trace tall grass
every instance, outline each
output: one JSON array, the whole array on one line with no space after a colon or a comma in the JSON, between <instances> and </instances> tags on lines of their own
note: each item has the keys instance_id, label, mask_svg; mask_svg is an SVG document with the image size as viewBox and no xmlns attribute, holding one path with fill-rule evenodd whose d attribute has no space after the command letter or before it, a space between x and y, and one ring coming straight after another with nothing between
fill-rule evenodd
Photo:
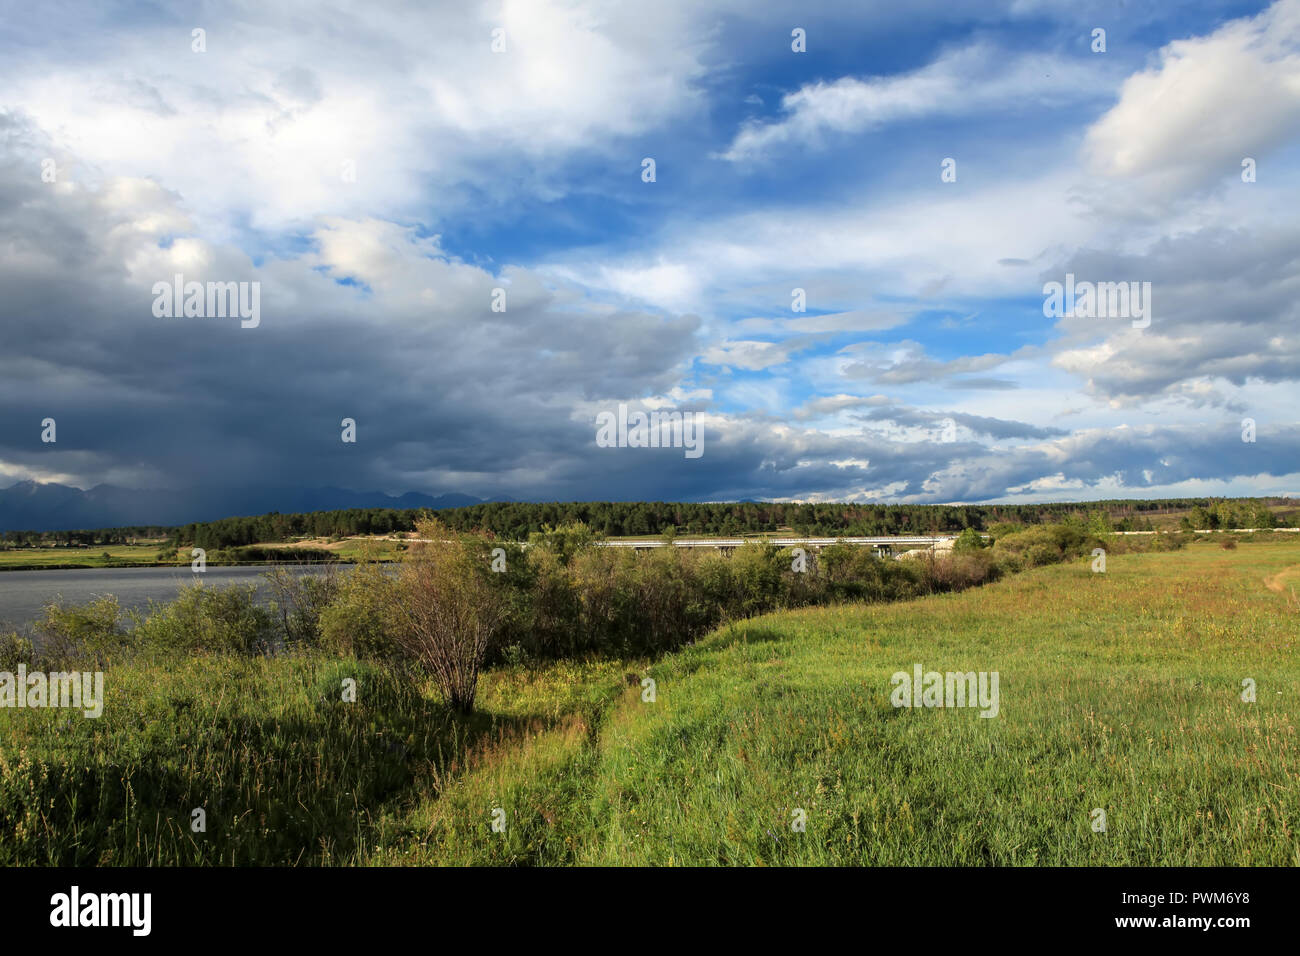
<instances>
[{"instance_id":1,"label":"tall grass","mask_svg":"<svg viewBox=\"0 0 1300 956\"><path fill-rule=\"evenodd\" d=\"M1091 573L1088 561L1042 568L976 590L884 605L820 608L774 614L727 626L703 642L654 663L655 704L627 688L587 733L565 728L508 748L412 813L406 826L419 840L388 833L367 861L452 864L937 865L1300 865L1300 675L1296 670L1299 612L1263 582L1300 563L1300 544L1275 543L1224 551L1208 544L1180 554L1124 554L1111 558L1105 573ZM1001 714L991 721L970 710L897 710L889 704L890 674L919 662L928 669L1001 672ZM502 835L487 825L487 807L506 809L511 824ZM1244 678L1257 681L1257 702L1242 701ZM806 812L806 831L792 830L795 809ZM1098 808L1108 816L1105 833L1093 830Z\"/></svg>"},{"instance_id":2,"label":"tall grass","mask_svg":"<svg viewBox=\"0 0 1300 956\"><path fill-rule=\"evenodd\" d=\"M1251 542L1229 552L1208 541L1178 553L1122 553L1128 542L1107 538L1107 572L1092 574L1087 559L1040 567L1045 545L1086 555L1092 542L1034 529L946 561L877 562L860 551L826 551L808 576L762 545L727 556L537 546L502 575L511 608L547 631L529 651L503 649L479 682L476 714L457 713L418 663L404 658L373 598L401 599L400 581L372 568L340 579L327 598L295 604L300 639L289 643L282 608L263 609L239 596L186 595L129 630L113 605L51 609L45 632L65 641L64 664L106 665L104 717L90 720L73 711L0 709L0 865L369 864L1300 864L1298 611L1285 587L1300 564L1300 542ZM889 705L890 674L920 662L927 670L1000 671L1001 715L988 721L972 710L898 710ZM42 663L36 648L0 638L0 663ZM875 602L742 615L775 604L856 598ZM703 628L726 607L726 623L687 647L669 622ZM976 590L963 561L978 569L1029 567ZM1240 700L1245 677L1257 682L1257 702ZM1095 808L1107 811L1107 832L1091 829ZM804 833L790 828L795 809L807 814ZM503 834L489 825L496 809L506 814Z\"/></svg>"}]
</instances>

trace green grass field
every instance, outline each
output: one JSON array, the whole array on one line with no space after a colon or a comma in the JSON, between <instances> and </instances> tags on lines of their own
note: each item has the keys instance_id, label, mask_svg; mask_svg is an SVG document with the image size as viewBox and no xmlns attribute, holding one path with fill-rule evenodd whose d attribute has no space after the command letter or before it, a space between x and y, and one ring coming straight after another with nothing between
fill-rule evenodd
<instances>
[{"instance_id":1,"label":"green grass field","mask_svg":"<svg viewBox=\"0 0 1300 956\"><path fill-rule=\"evenodd\" d=\"M0 863L180 863L786 865L813 864L980 865L1300 865L1300 600L1300 541L1247 542L1232 551L1204 541L1177 552L1109 556L1105 574L1093 574L1085 561L1031 570L979 589L888 605L830 607L769 615L729 625L692 647L653 662L615 660L500 669L486 674L473 718L450 717L424 685L354 661L311 655L252 661L204 658L110 669L104 718L67 720L66 712L0 710L0 818L18 822L0 843ZM1000 715L986 720L974 709L896 709L890 705L890 675L920 662L926 670L999 671ZM338 687L346 675L358 678L358 703L341 703ZM206 833L188 828L195 806L208 812ZM639 677L656 681L656 702L643 702ZM1243 678L1256 681L1257 702L1241 701ZM1095 808L1106 811L1105 833L1091 827ZM804 833L790 827L796 808L807 815Z\"/></svg>"},{"instance_id":2,"label":"green grass field","mask_svg":"<svg viewBox=\"0 0 1300 956\"><path fill-rule=\"evenodd\" d=\"M191 561L189 548L173 552L166 549L162 541L144 544L124 545L98 545L86 548L49 547L0 550L0 571L25 569L99 568L117 566L144 566L158 564L188 565ZM335 553L342 562L365 560L393 561L400 558L403 549L399 542L367 537L355 537L332 543L318 543L313 539L310 547L322 547ZM216 552L210 552L209 563L217 567L223 563ZM304 544L296 541L270 547L292 548ZM168 554L169 560L158 561L159 554Z\"/></svg>"},{"instance_id":3,"label":"green grass field","mask_svg":"<svg viewBox=\"0 0 1300 956\"><path fill-rule=\"evenodd\" d=\"M109 567L115 564L153 564L162 549L161 543L126 545L102 545L86 548L49 547L45 548L16 548L8 550L0 550L0 570L27 568L40 568ZM110 556L110 560L103 559L105 552Z\"/></svg>"}]
</instances>

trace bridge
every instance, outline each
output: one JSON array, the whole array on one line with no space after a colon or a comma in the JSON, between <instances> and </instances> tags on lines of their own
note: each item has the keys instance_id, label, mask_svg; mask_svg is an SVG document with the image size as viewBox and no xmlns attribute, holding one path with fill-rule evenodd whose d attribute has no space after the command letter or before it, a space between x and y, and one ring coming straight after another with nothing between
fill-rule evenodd
<instances>
[{"instance_id":1,"label":"bridge","mask_svg":"<svg viewBox=\"0 0 1300 956\"><path fill-rule=\"evenodd\" d=\"M734 550L749 542L768 543L781 548L800 547L815 550L838 544L857 546L869 546L884 554L891 554L895 548L922 548L938 546L942 542L954 541L957 535L941 535L937 536L904 536L797 538L786 537L674 539L671 545L681 548L711 548L726 551ZM651 539L647 540L622 540L598 542L598 546L639 549L652 549L667 546L663 540Z\"/></svg>"}]
</instances>

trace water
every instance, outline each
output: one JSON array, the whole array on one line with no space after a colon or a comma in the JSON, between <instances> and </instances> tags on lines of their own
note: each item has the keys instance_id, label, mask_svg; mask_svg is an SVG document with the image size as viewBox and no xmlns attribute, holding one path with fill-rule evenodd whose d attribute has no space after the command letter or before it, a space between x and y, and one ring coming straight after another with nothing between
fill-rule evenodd
<instances>
[{"instance_id":1,"label":"water","mask_svg":"<svg viewBox=\"0 0 1300 956\"><path fill-rule=\"evenodd\" d=\"M259 599L264 602L270 598L269 586L263 576L270 567L208 567L204 573L196 574L187 566L165 567L8 571L0 573L0 625L24 631L29 630L32 622L43 617L43 606L60 597L65 603L81 604L107 594L115 595L123 609L146 608L150 601L165 602L175 599L182 587L199 580L210 586L222 586L234 584L257 584ZM324 573L319 565L277 565L297 573ZM333 565L341 570L351 565Z\"/></svg>"}]
</instances>

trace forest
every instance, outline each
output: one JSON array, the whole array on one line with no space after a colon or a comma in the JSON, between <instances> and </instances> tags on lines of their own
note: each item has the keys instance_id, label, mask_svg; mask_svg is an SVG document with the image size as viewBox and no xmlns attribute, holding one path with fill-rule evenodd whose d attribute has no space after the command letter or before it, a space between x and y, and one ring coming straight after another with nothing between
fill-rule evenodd
<instances>
[{"instance_id":1,"label":"forest","mask_svg":"<svg viewBox=\"0 0 1300 956\"><path fill-rule=\"evenodd\" d=\"M1120 500L1079 503L940 505L826 504L748 502L724 503L609 502L535 503L509 502L486 503L436 512L437 517L455 531L487 532L501 539L522 541L545 528L581 522L605 537L673 534L677 536L762 534L788 531L805 536L857 536L958 533L969 527L982 532L1001 524L1031 525L1084 519L1103 523L1105 531L1152 530L1151 515L1190 512L1218 516L1207 527L1273 527L1271 504L1286 504L1286 499L1200 499ZM176 545L221 548L305 538L410 532L421 514L420 510L351 509L303 514L272 514L185 525L174 532Z\"/></svg>"},{"instance_id":2,"label":"forest","mask_svg":"<svg viewBox=\"0 0 1300 956\"><path fill-rule=\"evenodd\" d=\"M1272 528L1277 523L1271 507L1295 504L1286 498L1189 498L1024 504L932 505L740 502L730 503L610 502L529 503L497 502L432 512L453 530L486 532L498 538L521 541L544 529L581 521L601 536L728 536L788 532L803 536L859 536L958 533L967 528L985 532L1000 524L1030 525L1086 519L1098 530L1129 531L1153 530L1152 516L1179 514L1182 529ZM299 539L410 533L424 510L375 508L236 517L175 527L145 526L58 532L11 531L0 533L0 547L97 546L163 539L177 547L229 548Z\"/></svg>"}]
</instances>

